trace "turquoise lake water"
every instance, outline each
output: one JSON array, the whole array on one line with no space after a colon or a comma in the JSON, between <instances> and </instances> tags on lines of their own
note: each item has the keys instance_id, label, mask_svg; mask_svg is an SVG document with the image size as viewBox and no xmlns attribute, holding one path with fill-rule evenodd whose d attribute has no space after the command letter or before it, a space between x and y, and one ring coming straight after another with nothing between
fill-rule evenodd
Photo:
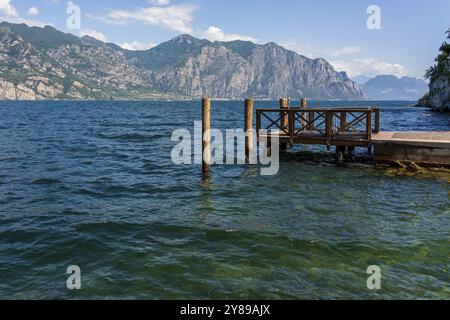
<instances>
[{"instance_id":1,"label":"turquoise lake water","mask_svg":"<svg viewBox=\"0 0 450 320\"><path fill-rule=\"evenodd\" d=\"M200 165L175 166L169 157L175 143L170 141L172 131L181 128L193 129L193 121L202 119L200 102L0 102L0 299L110 299L355 299L400 298L450 299L450 189L448 175L396 175L389 171L371 166L338 166L329 162L311 162L295 154L302 151L328 152L322 148L299 147L281 156L280 171L277 176L261 176L255 166L239 165L214 166L210 178L202 178ZM433 113L425 109L407 107L409 102L373 102L382 108L382 130L450 130L450 115ZM221 129L243 127L243 104L239 102L212 102L212 126ZM70 291L66 287L68 265L77 265L81 268L82 290ZM368 265L380 265L382 277L382 289L378 291L367 290ZM312 106L355 106L362 102L312 102ZM255 107L277 107L277 102L256 102Z\"/></svg>"}]
</instances>

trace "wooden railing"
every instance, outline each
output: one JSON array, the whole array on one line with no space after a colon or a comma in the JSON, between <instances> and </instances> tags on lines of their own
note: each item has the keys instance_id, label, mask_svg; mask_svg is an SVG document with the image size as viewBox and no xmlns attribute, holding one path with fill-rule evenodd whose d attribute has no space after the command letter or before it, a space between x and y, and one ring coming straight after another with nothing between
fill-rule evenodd
<instances>
[{"instance_id":1,"label":"wooden railing","mask_svg":"<svg viewBox=\"0 0 450 320\"><path fill-rule=\"evenodd\" d=\"M309 142L330 145L366 145L370 143L373 134L380 132L380 110L376 108L310 108L306 109L302 108L278 109L256 109L256 126L258 137L261 128L268 130L275 129L280 139L288 139L290 143L307 143Z\"/></svg>"}]
</instances>

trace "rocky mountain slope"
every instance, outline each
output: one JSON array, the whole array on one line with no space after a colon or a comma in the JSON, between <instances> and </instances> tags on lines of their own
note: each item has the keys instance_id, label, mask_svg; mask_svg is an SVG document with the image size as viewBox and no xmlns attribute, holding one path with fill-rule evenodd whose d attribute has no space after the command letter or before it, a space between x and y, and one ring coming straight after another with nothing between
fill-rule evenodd
<instances>
[{"instance_id":1,"label":"rocky mountain slope","mask_svg":"<svg viewBox=\"0 0 450 320\"><path fill-rule=\"evenodd\" d=\"M410 77L405 77L399 78L392 75L379 75L374 78L369 80L362 85L363 90L367 99L374 100L417 100L427 92L428 86L424 80Z\"/></svg>"},{"instance_id":2,"label":"rocky mountain slope","mask_svg":"<svg viewBox=\"0 0 450 320\"><path fill-rule=\"evenodd\" d=\"M282 96L298 97L303 95L308 97L328 99L362 99L361 89L343 73L336 72L330 64L323 59L308 59L273 43L258 45L251 42L240 41L224 42L212 42L205 40L200 40L188 35L182 35L145 52L132 52L128 55L134 60L134 64L140 68L150 71L151 82L162 91L178 92L191 96L207 95L220 98L241 98L247 96L252 96L256 98L278 98Z\"/></svg>"},{"instance_id":3,"label":"rocky mountain slope","mask_svg":"<svg viewBox=\"0 0 450 320\"><path fill-rule=\"evenodd\" d=\"M214 98L239 99L246 97L276 99L282 96L298 97L303 96L319 99L360 99L364 96L360 87L356 84L343 72L336 72L330 64L323 59L309 59L286 49L274 43L260 45L244 41L222 42L213 42L197 39L189 35L182 35L149 50L143 51L130 51L113 44L107 44L90 37L79 38L72 35L63 33L49 26L42 28L13 24L4 22L0 24L0 99L69 99L162 98L197 98L205 94Z\"/></svg>"},{"instance_id":4,"label":"rocky mountain slope","mask_svg":"<svg viewBox=\"0 0 450 320\"><path fill-rule=\"evenodd\" d=\"M428 107L436 111L445 112L450 112L450 45L448 42L444 42L440 48L440 53L436 59L436 64L427 70L426 77L430 79L429 92L418 102L418 106ZM450 29L447 32L447 39L450 39Z\"/></svg>"}]
</instances>

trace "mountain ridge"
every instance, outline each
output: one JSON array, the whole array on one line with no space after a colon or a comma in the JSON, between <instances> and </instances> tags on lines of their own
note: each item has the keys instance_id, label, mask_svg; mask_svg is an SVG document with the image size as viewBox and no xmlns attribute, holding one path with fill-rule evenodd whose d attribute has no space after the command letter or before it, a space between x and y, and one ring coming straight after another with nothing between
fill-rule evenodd
<instances>
[{"instance_id":1,"label":"mountain ridge","mask_svg":"<svg viewBox=\"0 0 450 320\"><path fill-rule=\"evenodd\" d=\"M397 100L416 101L426 93L428 84L424 80L406 76L400 78L393 75L378 75L370 79L361 85L367 99L372 100Z\"/></svg>"},{"instance_id":2,"label":"mountain ridge","mask_svg":"<svg viewBox=\"0 0 450 320\"><path fill-rule=\"evenodd\" d=\"M0 99L118 99L197 98L205 95L221 99L240 99L246 97L265 99L277 99L282 96L298 97L303 96L318 99L349 99L356 100L364 98L361 88L350 79L345 72L337 72L324 58L310 59L284 48L276 43L258 44L248 41L214 42L183 34L148 50L135 51L124 49L113 43L106 43L89 36L79 38L71 34L61 32L52 27L31 27L3 22L0 26Z\"/></svg>"}]
</instances>

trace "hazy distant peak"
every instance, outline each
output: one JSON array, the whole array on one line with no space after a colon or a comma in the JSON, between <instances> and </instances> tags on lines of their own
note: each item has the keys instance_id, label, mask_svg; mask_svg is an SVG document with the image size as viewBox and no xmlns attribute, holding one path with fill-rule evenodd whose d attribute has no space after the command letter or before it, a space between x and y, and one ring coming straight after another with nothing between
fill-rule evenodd
<instances>
[{"instance_id":1,"label":"hazy distant peak","mask_svg":"<svg viewBox=\"0 0 450 320\"><path fill-rule=\"evenodd\" d=\"M373 100L418 100L428 89L428 83L422 79L419 79L405 76L400 78L394 75L378 75L373 78L365 82L362 86L367 98Z\"/></svg>"}]
</instances>

